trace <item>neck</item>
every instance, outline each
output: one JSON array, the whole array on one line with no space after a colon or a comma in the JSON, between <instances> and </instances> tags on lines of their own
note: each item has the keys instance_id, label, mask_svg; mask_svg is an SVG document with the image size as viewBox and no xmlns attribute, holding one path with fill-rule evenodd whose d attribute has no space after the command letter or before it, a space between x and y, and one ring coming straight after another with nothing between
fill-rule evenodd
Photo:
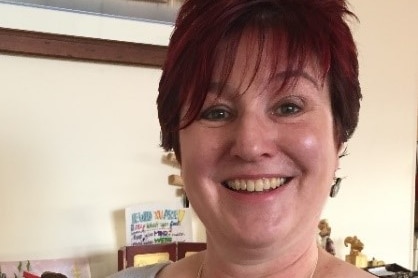
<instances>
[{"instance_id":1,"label":"neck","mask_svg":"<svg viewBox=\"0 0 418 278\"><path fill-rule=\"evenodd\" d=\"M261 250L257 251L258 255L254 257L255 250L250 250L246 252L239 251L240 256L231 256L230 252L224 252L211 243L208 237L208 246L203 263L201 278L212 277L249 277L282 278L295 277L312 278L315 271L319 255L316 241L312 240L310 243L291 250L278 250L273 254L266 252L271 250Z\"/></svg>"}]
</instances>

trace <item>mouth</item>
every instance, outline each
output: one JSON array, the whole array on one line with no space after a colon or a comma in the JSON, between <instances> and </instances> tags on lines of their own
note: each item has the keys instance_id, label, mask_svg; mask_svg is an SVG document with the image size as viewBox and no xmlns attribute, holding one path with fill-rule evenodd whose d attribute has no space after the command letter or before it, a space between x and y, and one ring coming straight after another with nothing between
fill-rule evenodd
<instances>
[{"instance_id":1,"label":"mouth","mask_svg":"<svg viewBox=\"0 0 418 278\"><path fill-rule=\"evenodd\" d=\"M222 182L223 186L231 190L239 192L265 192L273 190L278 188L284 185L289 182L291 178L279 177L274 178L270 178L252 179L237 179L229 180Z\"/></svg>"}]
</instances>

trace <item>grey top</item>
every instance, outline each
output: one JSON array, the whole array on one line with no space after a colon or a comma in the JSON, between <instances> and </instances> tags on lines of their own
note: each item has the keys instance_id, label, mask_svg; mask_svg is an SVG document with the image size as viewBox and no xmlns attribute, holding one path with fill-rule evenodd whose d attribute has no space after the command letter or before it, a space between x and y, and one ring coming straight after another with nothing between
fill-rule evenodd
<instances>
[{"instance_id":1,"label":"grey top","mask_svg":"<svg viewBox=\"0 0 418 278\"><path fill-rule=\"evenodd\" d=\"M107 277L108 278L155 278L156 274L162 269L169 264L171 263L169 262L163 262L165 263L160 263L146 266L142 267L130 267L114 274Z\"/></svg>"}]
</instances>

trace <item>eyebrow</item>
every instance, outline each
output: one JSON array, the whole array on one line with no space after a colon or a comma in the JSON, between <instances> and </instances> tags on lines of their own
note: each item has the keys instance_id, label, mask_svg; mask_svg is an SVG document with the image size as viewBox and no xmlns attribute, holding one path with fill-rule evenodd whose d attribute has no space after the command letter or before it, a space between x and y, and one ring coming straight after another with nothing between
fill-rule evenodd
<instances>
[{"instance_id":1,"label":"eyebrow","mask_svg":"<svg viewBox=\"0 0 418 278\"><path fill-rule=\"evenodd\" d=\"M317 79L316 79L305 71L301 70L285 70L287 71L282 71L277 73L273 76L272 80L279 79L284 80L286 77L289 80L293 78L302 78L308 81L314 85L317 90L320 87L318 83ZM219 94L220 91L226 92L230 92L235 90L229 86L227 81L225 82L212 81L209 85L209 92L215 94Z\"/></svg>"},{"instance_id":2,"label":"eyebrow","mask_svg":"<svg viewBox=\"0 0 418 278\"><path fill-rule=\"evenodd\" d=\"M292 71L283 71L278 73L273 77L276 78L280 78L280 79L296 77L301 77L309 81L317 88L319 88L319 85L316 79L305 71L301 70L296 70Z\"/></svg>"}]
</instances>

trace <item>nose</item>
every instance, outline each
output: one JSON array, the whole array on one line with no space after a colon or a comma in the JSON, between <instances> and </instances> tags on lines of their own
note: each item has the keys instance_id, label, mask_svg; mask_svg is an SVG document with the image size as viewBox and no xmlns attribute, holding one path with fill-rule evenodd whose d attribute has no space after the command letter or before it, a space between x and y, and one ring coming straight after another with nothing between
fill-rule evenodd
<instances>
[{"instance_id":1,"label":"nose","mask_svg":"<svg viewBox=\"0 0 418 278\"><path fill-rule=\"evenodd\" d=\"M232 135L232 145L230 149L231 156L237 157L248 162L255 162L265 158L272 157L277 151L277 127L265 116L246 115L237 119L234 124Z\"/></svg>"}]
</instances>

